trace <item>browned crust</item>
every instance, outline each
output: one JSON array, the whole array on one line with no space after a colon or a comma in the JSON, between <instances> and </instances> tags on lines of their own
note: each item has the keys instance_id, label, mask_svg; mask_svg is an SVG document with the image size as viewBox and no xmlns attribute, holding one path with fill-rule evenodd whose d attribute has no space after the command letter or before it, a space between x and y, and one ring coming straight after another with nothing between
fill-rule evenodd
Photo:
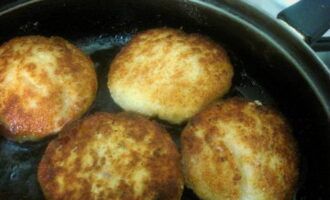
<instances>
[{"instance_id":1,"label":"browned crust","mask_svg":"<svg viewBox=\"0 0 330 200\"><path fill-rule=\"evenodd\" d=\"M38 168L38 178L43 191L47 199L52 200L110 199L132 200L149 199L176 200L180 199L183 188L183 181L179 167L180 156L176 149L175 145L166 131L155 122L150 121L140 116L124 113L119 114L97 113L83 120L68 130L60 134L58 138L52 141L48 146ZM141 171L147 174L144 178L138 179L134 179L135 175ZM57 181L61 176L63 180L61 184ZM136 192L134 188L142 188ZM103 177L98 177L101 173ZM99 188L97 192L95 188Z\"/></svg>"},{"instance_id":2,"label":"browned crust","mask_svg":"<svg viewBox=\"0 0 330 200\"><path fill-rule=\"evenodd\" d=\"M126 110L138 112L150 116L157 116L162 119L177 124L187 120L215 99L223 96L231 88L231 81L234 72L228 56L225 50L219 45L207 38L198 34L187 34L179 30L168 28L155 28L139 33L132 38L121 50L116 56L111 64L108 76L108 86L115 101ZM144 108L127 105L126 101L134 95L135 99L134 105L138 101L144 101ZM141 96L135 96L136 93L141 93ZM153 104L157 108L150 108ZM119 95L124 97L120 99Z\"/></svg>"},{"instance_id":3,"label":"browned crust","mask_svg":"<svg viewBox=\"0 0 330 200\"><path fill-rule=\"evenodd\" d=\"M268 107L254 103L242 98L232 98L209 106L204 110L192 119L183 132L181 139L183 163L183 168L186 184L191 188L203 199L214 199L218 198L231 199L238 199L248 194L241 188L254 188L249 190L262 195L260 199L272 199L287 200L291 199L294 191L298 175L298 157L296 144L291 134L291 131L284 117L274 110ZM252 199L257 199L255 195L254 197L248 196Z\"/></svg>"},{"instance_id":4,"label":"browned crust","mask_svg":"<svg viewBox=\"0 0 330 200\"><path fill-rule=\"evenodd\" d=\"M17 141L36 140L57 132L67 124L81 116L91 104L94 99L97 88L96 74L91 60L86 56L76 47L60 37L27 36L15 38L3 44L0 48L0 120L8 131L3 134L9 138Z\"/></svg>"}]
</instances>

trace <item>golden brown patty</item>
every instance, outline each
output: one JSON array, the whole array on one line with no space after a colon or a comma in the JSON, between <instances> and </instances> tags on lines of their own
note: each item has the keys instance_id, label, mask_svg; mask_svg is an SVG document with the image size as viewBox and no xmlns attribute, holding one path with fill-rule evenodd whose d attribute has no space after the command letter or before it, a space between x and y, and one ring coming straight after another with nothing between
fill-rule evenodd
<instances>
[{"instance_id":1,"label":"golden brown patty","mask_svg":"<svg viewBox=\"0 0 330 200\"><path fill-rule=\"evenodd\" d=\"M233 73L233 69L226 52L223 48L204 37L197 34L186 34L181 31L167 28L159 28L145 31L138 34L121 50L112 63L108 76L108 86L115 102L120 105L123 109L140 113L149 116L156 116L169 122L178 124L188 119L197 113L202 108L215 99L222 96L230 89Z\"/></svg>"},{"instance_id":2,"label":"golden brown patty","mask_svg":"<svg viewBox=\"0 0 330 200\"><path fill-rule=\"evenodd\" d=\"M240 199L249 200L268 200L272 199L281 200L291 200L298 173L297 165L298 161L296 147L287 123L282 116L273 110L262 105L239 98L233 98L210 106L193 118L184 130L181 139L184 175L187 186L193 189L200 198L206 200L223 200L221 199L234 200Z\"/></svg>"},{"instance_id":3,"label":"golden brown patty","mask_svg":"<svg viewBox=\"0 0 330 200\"><path fill-rule=\"evenodd\" d=\"M183 181L180 170L180 157L173 142L168 133L157 124L140 116L123 113L119 114L97 113L83 120L70 129L60 134L58 139L52 141L48 146L39 166L38 173L38 178L46 199L57 200L99 200L103 199L120 200L176 200L180 199L183 188Z\"/></svg>"},{"instance_id":4,"label":"golden brown patty","mask_svg":"<svg viewBox=\"0 0 330 200\"><path fill-rule=\"evenodd\" d=\"M0 46L0 121L7 130L2 133L7 137L21 142L28 140L37 140L61 130L65 125L81 116L91 104L94 99L97 87L96 75L91 60L87 57L77 48L64 39L57 37L26 36L24 37L15 38Z\"/></svg>"}]
</instances>

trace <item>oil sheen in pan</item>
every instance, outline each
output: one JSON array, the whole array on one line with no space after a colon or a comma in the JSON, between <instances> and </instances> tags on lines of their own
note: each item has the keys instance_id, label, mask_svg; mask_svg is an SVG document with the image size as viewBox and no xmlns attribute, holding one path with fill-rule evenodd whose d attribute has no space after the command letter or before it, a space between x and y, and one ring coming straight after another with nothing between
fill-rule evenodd
<instances>
[{"instance_id":1,"label":"oil sheen in pan","mask_svg":"<svg viewBox=\"0 0 330 200\"><path fill-rule=\"evenodd\" d=\"M9 141L0 136L0 199L13 200L40 200L44 199L37 180L37 166L48 143L53 138L49 138L36 143L26 143L20 144ZM99 111L114 112L118 112L123 111L112 101L107 85L107 81L108 67L114 57L119 51L122 46L136 33L136 29L128 33L127 32L115 35L108 35L104 34L80 39L76 41L72 41L88 55L90 56L94 63L97 72L99 88L96 97L95 101L86 115ZM232 49L225 47L230 55L233 64L235 68L235 74L232 88L225 98L233 96L242 96L253 100L257 100L268 105L276 106L270 96L263 87L259 85L257 81L252 78L245 72L244 67L247 63L236 55ZM171 134L175 142L179 145L178 139L182 130L185 125L171 125L165 122L158 120ZM185 189L182 200L198 200L191 190Z\"/></svg>"}]
</instances>

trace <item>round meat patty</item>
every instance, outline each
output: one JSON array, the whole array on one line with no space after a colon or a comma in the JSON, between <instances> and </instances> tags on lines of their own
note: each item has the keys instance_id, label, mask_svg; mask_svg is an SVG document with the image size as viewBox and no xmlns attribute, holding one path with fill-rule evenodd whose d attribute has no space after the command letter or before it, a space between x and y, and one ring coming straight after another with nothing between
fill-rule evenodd
<instances>
[{"instance_id":1,"label":"round meat patty","mask_svg":"<svg viewBox=\"0 0 330 200\"><path fill-rule=\"evenodd\" d=\"M158 199L167 200L176 200L180 199L183 188L183 180L180 169L180 157L175 145L167 132L156 123L135 114L123 113L117 114L101 113L97 113L76 124L71 128L59 135L58 139L53 140L48 146L39 166L38 171L38 178L46 199L53 200L80 200L84 199L95 200L107 199L116 200L154 200Z\"/></svg>"},{"instance_id":2,"label":"round meat patty","mask_svg":"<svg viewBox=\"0 0 330 200\"><path fill-rule=\"evenodd\" d=\"M12 39L0 46L0 122L6 131L2 132L7 138L21 142L28 141L35 141L58 132L67 124L80 117L89 107L94 100L97 87L97 80L92 61L86 56L76 47L65 40L58 37L26 36Z\"/></svg>"},{"instance_id":3,"label":"round meat patty","mask_svg":"<svg viewBox=\"0 0 330 200\"><path fill-rule=\"evenodd\" d=\"M120 105L124 110L140 113L145 115L158 117L171 123L178 124L190 118L215 99L221 97L228 91L231 86L231 81L233 74L233 68L225 50L220 46L207 38L197 34L187 34L181 31L168 28L158 28L149 30L139 33L125 46L122 49L112 62L108 76L108 85L111 95L116 103Z\"/></svg>"},{"instance_id":4,"label":"round meat patty","mask_svg":"<svg viewBox=\"0 0 330 200\"><path fill-rule=\"evenodd\" d=\"M286 200L292 199L298 175L298 159L296 146L287 123L283 117L274 110L260 104L239 98L234 98L221 102L217 103L208 107L191 120L183 132L181 137L182 153L183 160L182 161L183 169L186 185L192 189L201 199L208 200L215 200L220 199L235 200L239 199L250 200L263 200L267 199Z\"/></svg>"}]
</instances>

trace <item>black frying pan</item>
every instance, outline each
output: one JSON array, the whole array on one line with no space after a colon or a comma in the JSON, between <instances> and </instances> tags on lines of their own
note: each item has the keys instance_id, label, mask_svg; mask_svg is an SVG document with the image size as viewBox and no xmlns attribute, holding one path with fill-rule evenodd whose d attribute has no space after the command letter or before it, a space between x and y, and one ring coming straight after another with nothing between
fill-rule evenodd
<instances>
[{"instance_id":1,"label":"black frying pan","mask_svg":"<svg viewBox=\"0 0 330 200\"><path fill-rule=\"evenodd\" d=\"M55 0L51 1L31 0L11 3L5 2L0 9L0 44L15 36L29 35L60 36L74 43L87 53L93 60L98 74L99 88L96 99L88 114L98 111L119 112L120 108L113 103L106 85L106 78L109 64L118 51L136 32L150 28L167 26L182 29L187 32L196 32L208 36L225 47L229 53L235 68L235 74L233 87L226 98L233 96L243 96L275 107L283 113L288 119L293 128L295 137L298 142L301 155L300 179L295 199L325 199L330 198L330 72L305 43L296 37L277 22L244 3L239 1L228 0L216 1L208 0L204 1L190 0L86 0L82 1L74 0ZM0 137L0 199L12 200L25 199L44 199L36 178L37 166L45 148L51 138L37 143L30 143L18 144ZM176 140L183 126L173 126L161 122L173 135ZM185 190L182 199L198 199L191 191Z\"/></svg>"}]
</instances>

